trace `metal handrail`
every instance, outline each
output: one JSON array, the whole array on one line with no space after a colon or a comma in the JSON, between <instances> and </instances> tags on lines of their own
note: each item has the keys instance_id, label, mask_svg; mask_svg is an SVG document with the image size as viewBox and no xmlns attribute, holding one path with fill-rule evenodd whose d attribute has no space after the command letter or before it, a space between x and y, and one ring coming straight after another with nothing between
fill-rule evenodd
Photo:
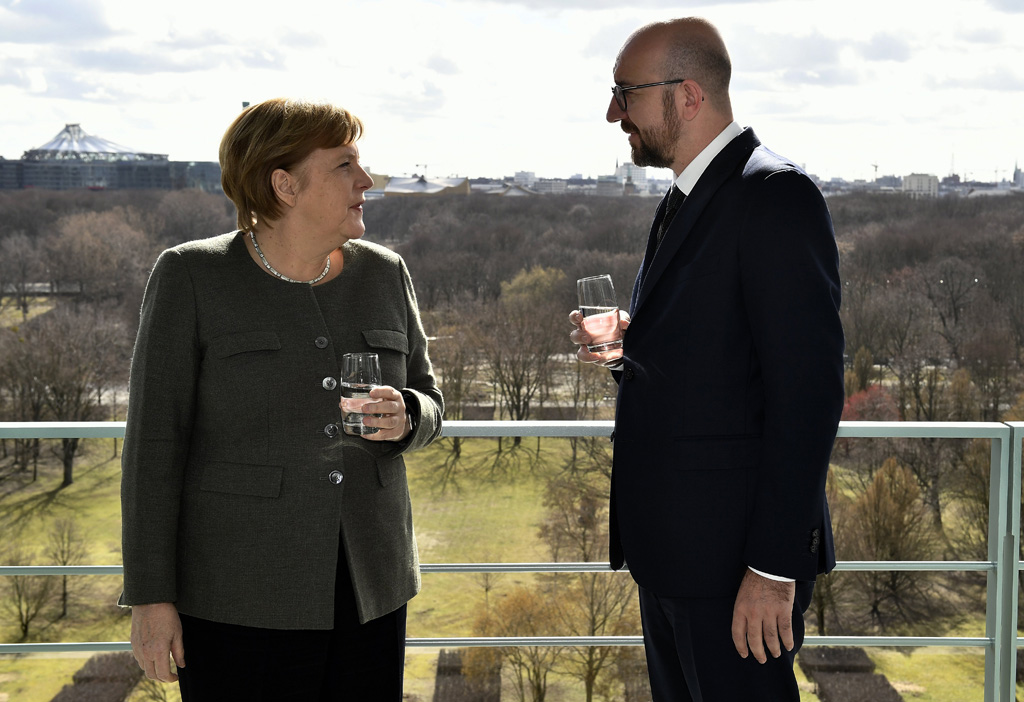
<instances>
[{"instance_id":1,"label":"metal handrail","mask_svg":"<svg viewBox=\"0 0 1024 702\"><path fill-rule=\"evenodd\" d=\"M1024 441L1024 422L936 422L841 422L837 438L979 438L992 440L988 561L841 561L835 568L841 571L971 571L989 573L986 603L986 635L981 637L839 636L806 636L804 644L808 646L971 647L985 648L985 702L1010 702L1014 699L1016 648L1024 644L1016 632L1018 573L1024 570L1019 558L1022 445ZM443 437L566 437L609 436L614 428L611 421L452 421L443 424ZM642 646L642 636L570 637L532 637L436 637L407 639L409 647L535 646ZM41 423L0 423L0 438L124 438L124 422ZM477 563L421 564L421 573L580 572L611 572L608 563ZM129 642L72 642L66 643L0 644L0 654L54 652L97 652L130 650ZM123 572L118 565L90 565L86 566L0 566L0 577L14 575L111 575Z\"/></svg>"},{"instance_id":2,"label":"metal handrail","mask_svg":"<svg viewBox=\"0 0 1024 702\"><path fill-rule=\"evenodd\" d=\"M447 563L441 564L421 563L419 567L421 574L451 573L572 573L595 572L629 572L627 567L614 571L608 562L522 562L518 563ZM987 561L842 561L837 563L834 571L907 571L990 572L995 570L997 564ZM19 566L0 566L0 576L121 575L124 569L122 565L23 565Z\"/></svg>"}]
</instances>

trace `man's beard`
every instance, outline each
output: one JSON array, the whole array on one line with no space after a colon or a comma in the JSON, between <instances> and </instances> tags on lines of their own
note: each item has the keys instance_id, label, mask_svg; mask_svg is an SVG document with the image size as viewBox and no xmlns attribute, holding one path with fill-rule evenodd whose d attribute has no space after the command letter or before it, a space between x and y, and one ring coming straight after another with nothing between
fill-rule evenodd
<instances>
[{"instance_id":1,"label":"man's beard","mask_svg":"<svg viewBox=\"0 0 1024 702\"><path fill-rule=\"evenodd\" d=\"M681 131L681 124L675 109L674 91L667 91L663 103L663 124L658 127L641 129L631 122L623 120L622 125L624 131L637 134L639 144L631 148L633 163L638 166L648 166L662 168L670 168L674 160L674 149Z\"/></svg>"}]
</instances>

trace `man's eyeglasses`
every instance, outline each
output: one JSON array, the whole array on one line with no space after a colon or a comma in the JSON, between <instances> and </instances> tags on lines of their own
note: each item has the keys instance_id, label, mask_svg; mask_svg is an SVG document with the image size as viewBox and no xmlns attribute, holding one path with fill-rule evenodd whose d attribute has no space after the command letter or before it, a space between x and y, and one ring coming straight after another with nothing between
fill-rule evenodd
<instances>
[{"instance_id":1,"label":"man's eyeglasses","mask_svg":"<svg viewBox=\"0 0 1024 702\"><path fill-rule=\"evenodd\" d=\"M678 79L652 83L629 86L622 86L616 85L611 88L616 102L618 106L623 112L627 111L626 92L642 88L666 85L676 84L684 82L687 79Z\"/></svg>"}]
</instances>

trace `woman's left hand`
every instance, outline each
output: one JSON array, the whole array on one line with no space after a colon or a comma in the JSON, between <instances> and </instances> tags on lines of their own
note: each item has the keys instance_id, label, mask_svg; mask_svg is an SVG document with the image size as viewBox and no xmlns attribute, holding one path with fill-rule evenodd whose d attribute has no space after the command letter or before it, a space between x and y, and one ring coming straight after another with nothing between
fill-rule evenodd
<instances>
[{"instance_id":1,"label":"woman's left hand","mask_svg":"<svg viewBox=\"0 0 1024 702\"><path fill-rule=\"evenodd\" d=\"M411 430L411 426L402 394L396 389L390 386L377 386L370 391L370 398L377 401L365 404L361 411L364 412L363 425L369 427L378 427L379 431L372 434L363 434L362 438L372 441L399 441L405 438Z\"/></svg>"}]
</instances>

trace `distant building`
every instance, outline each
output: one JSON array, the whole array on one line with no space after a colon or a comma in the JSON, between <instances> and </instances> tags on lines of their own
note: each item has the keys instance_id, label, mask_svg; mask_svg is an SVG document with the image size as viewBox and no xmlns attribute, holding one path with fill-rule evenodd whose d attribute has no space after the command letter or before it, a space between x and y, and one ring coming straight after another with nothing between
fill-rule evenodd
<instances>
[{"instance_id":1,"label":"distant building","mask_svg":"<svg viewBox=\"0 0 1024 702\"><path fill-rule=\"evenodd\" d=\"M170 177L172 189L197 189L209 192L221 192L221 169L218 162L188 162L170 161Z\"/></svg>"},{"instance_id":2,"label":"distant building","mask_svg":"<svg viewBox=\"0 0 1024 702\"><path fill-rule=\"evenodd\" d=\"M22 165L21 161L13 160L7 160L0 156L0 189L12 189L19 188L22 181Z\"/></svg>"},{"instance_id":3,"label":"distant building","mask_svg":"<svg viewBox=\"0 0 1024 702\"><path fill-rule=\"evenodd\" d=\"M615 175L622 185L632 182L635 192L643 192L648 190L647 179L647 171L645 167L636 166L632 163L627 161L616 168Z\"/></svg>"},{"instance_id":4,"label":"distant building","mask_svg":"<svg viewBox=\"0 0 1024 702\"><path fill-rule=\"evenodd\" d=\"M619 180L617 176L612 175L598 176L597 182L596 195L601 196L622 196L624 193L624 186L623 182Z\"/></svg>"},{"instance_id":5,"label":"distant building","mask_svg":"<svg viewBox=\"0 0 1024 702\"><path fill-rule=\"evenodd\" d=\"M97 190L108 189L175 189L196 188L211 192L221 192L220 167L217 162L177 162L169 160L168 155L138 152L100 137L87 134L79 124L66 124L65 128L46 144L25 152L19 161L0 160L0 188L8 189L31 188L62 190L85 188Z\"/></svg>"},{"instance_id":6,"label":"distant building","mask_svg":"<svg viewBox=\"0 0 1024 702\"><path fill-rule=\"evenodd\" d=\"M513 182L517 185L532 188L537 180L535 172L523 171L519 171L515 173Z\"/></svg>"},{"instance_id":7,"label":"distant building","mask_svg":"<svg viewBox=\"0 0 1024 702\"><path fill-rule=\"evenodd\" d=\"M924 197L937 197L939 190L939 180L937 176L926 174L911 174L903 178L902 187L903 192L910 195L915 198Z\"/></svg>"},{"instance_id":8,"label":"distant building","mask_svg":"<svg viewBox=\"0 0 1024 702\"><path fill-rule=\"evenodd\" d=\"M534 184L532 189L541 194L565 194L567 190L568 184L566 180L550 179L540 179Z\"/></svg>"},{"instance_id":9,"label":"distant building","mask_svg":"<svg viewBox=\"0 0 1024 702\"><path fill-rule=\"evenodd\" d=\"M664 196L674 182L674 180L666 179L649 179L647 183L648 187L648 194L657 195L659 198Z\"/></svg>"}]
</instances>

